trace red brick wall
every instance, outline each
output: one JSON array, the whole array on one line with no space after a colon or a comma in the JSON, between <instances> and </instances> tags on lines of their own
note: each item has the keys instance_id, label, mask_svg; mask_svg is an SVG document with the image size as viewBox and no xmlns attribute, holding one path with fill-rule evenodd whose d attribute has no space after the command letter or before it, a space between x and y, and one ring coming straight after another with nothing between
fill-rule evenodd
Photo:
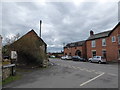
<instances>
[{"instance_id":1,"label":"red brick wall","mask_svg":"<svg viewBox=\"0 0 120 90\"><path fill-rule=\"evenodd\" d=\"M118 58L118 29L120 28L116 28L111 34L110 37L107 38L107 45L108 43L107 48L107 54L108 60L117 60ZM116 38L116 42L112 42L111 38L113 37L111 36L115 36Z\"/></svg>"},{"instance_id":2,"label":"red brick wall","mask_svg":"<svg viewBox=\"0 0 120 90\"><path fill-rule=\"evenodd\" d=\"M96 47L94 48L91 47L91 40L86 42L87 54L87 58L93 57L92 56L92 50L96 50L96 55L101 56L102 56L102 51L103 49L106 50L107 54L107 59L108 61L117 60L118 58L118 48L120 48L120 46L118 46L118 31L120 35L120 26L118 27L113 31L109 37L106 37L106 46L102 46L102 40L103 38L98 39L94 40L96 41ZM112 42L111 37L114 36L116 37L116 42Z\"/></svg>"},{"instance_id":3,"label":"red brick wall","mask_svg":"<svg viewBox=\"0 0 120 90\"><path fill-rule=\"evenodd\" d=\"M81 46L73 47L68 48L64 48L64 56L66 52L68 56L69 54L70 52L72 56L75 56L76 51L79 50L81 51L81 57L85 57L84 58L86 57L85 45Z\"/></svg>"}]
</instances>

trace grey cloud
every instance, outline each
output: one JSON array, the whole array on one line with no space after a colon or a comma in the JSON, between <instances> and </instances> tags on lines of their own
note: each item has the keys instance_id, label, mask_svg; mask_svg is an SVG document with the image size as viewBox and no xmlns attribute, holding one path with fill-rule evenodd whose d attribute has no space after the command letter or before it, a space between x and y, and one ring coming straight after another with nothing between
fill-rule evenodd
<instances>
[{"instance_id":1,"label":"grey cloud","mask_svg":"<svg viewBox=\"0 0 120 90\"><path fill-rule=\"evenodd\" d=\"M3 37L9 36L8 35L11 33L15 34L17 33L21 33L22 35L26 33L31 29L35 29L35 30L39 35L39 20L41 20L43 21L42 28L42 37L44 41L48 44L48 51L60 51L64 48L62 47L63 43L66 43L73 42L87 39L89 36L89 32L92 28L93 29L95 33L96 33L110 29L111 29L117 24L118 10L117 3L113 2L112 3L88 2L81 3L79 4L81 5L77 6L72 2L48 2L44 3L26 2L20 2L16 3L3 3L2 6L3 10L2 15L2 19L3 23L2 23L4 27L2 28L3 34L2 33ZM55 47L50 47L53 45Z\"/></svg>"}]
</instances>

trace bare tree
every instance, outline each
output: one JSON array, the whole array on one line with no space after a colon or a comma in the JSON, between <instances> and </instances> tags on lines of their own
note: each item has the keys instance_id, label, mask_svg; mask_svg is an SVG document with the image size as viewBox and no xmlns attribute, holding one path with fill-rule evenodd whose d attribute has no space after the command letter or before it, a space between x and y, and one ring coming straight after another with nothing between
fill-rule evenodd
<instances>
[{"instance_id":1,"label":"bare tree","mask_svg":"<svg viewBox=\"0 0 120 90\"><path fill-rule=\"evenodd\" d=\"M20 34L18 32L16 35L10 38L6 38L5 41L6 41L6 45L9 45L14 42L20 38Z\"/></svg>"}]
</instances>

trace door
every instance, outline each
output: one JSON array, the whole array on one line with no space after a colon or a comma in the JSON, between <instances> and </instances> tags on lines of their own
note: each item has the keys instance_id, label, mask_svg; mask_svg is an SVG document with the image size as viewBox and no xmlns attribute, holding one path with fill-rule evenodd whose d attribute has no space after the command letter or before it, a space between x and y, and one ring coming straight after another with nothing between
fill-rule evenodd
<instances>
[{"instance_id":1,"label":"door","mask_svg":"<svg viewBox=\"0 0 120 90\"><path fill-rule=\"evenodd\" d=\"M103 59L107 59L106 50L103 50L102 53Z\"/></svg>"}]
</instances>

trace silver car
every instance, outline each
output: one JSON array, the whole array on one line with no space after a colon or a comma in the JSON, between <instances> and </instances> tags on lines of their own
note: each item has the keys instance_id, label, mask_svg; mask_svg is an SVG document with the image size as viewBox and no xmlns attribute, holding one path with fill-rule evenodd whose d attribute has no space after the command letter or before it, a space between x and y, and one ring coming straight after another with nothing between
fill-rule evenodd
<instances>
[{"instance_id":1,"label":"silver car","mask_svg":"<svg viewBox=\"0 0 120 90\"><path fill-rule=\"evenodd\" d=\"M71 56L65 55L67 56L62 56L61 59L64 60L71 60L73 58Z\"/></svg>"},{"instance_id":2,"label":"silver car","mask_svg":"<svg viewBox=\"0 0 120 90\"><path fill-rule=\"evenodd\" d=\"M89 60L87 61L92 62L98 62L99 64L104 63L106 63L106 59L101 56L94 56L93 58L89 58Z\"/></svg>"}]
</instances>

